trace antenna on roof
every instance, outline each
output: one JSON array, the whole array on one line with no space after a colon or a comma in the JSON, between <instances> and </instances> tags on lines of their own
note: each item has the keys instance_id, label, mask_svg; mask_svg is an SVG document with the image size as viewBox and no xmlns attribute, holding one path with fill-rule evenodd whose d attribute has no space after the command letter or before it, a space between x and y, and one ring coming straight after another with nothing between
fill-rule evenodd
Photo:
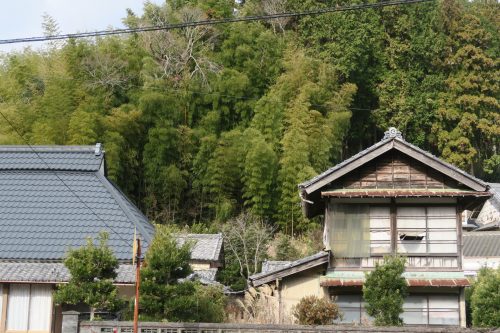
<instances>
[{"instance_id":1,"label":"antenna on roof","mask_svg":"<svg viewBox=\"0 0 500 333\"><path fill-rule=\"evenodd\" d=\"M95 156L100 156L102 152L102 144L100 143L96 143L95 149L94 154L95 152Z\"/></svg>"}]
</instances>

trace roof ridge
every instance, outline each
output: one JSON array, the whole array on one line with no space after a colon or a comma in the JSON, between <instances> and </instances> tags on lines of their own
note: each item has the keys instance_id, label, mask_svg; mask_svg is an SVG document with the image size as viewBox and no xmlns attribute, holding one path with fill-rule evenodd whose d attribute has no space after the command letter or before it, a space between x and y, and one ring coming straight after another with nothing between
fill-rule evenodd
<instances>
[{"instance_id":1,"label":"roof ridge","mask_svg":"<svg viewBox=\"0 0 500 333\"><path fill-rule=\"evenodd\" d=\"M477 182L486 187L490 187L489 184L478 178L470 174L458 167L447 162L427 151L426 151L419 147L401 138L395 136L394 140L397 140L407 145L425 155L426 155L431 158L445 166L456 171L469 178Z\"/></svg>"},{"instance_id":2,"label":"roof ridge","mask_svg":"<svg viewBox=\"0 0 500 333\"><path fill-rule=\"evenodd\" d=\"M378 142L353 155L348 158L329 168L323 172L314 177L309 180L303 182L298 185L299 188L308 186L314 183L318 180L328 175L334 171L350 163L360 157L381 146L393 140L393 138L384 138Z\"/></svg>"},{"instance_id":3,"label":"roof ridge","mask_svg":"<svg viewBox=\"0 0 500 333\"><path fill-rule=\"evenodd\" d=\"M222 236L222 233L214 233L216 234L210 233L185 233L181 232L176 234L182 237L183 236L191 236L189 237L196 236L209 238L216 238L215 236L219 237Z\"/></svg>"},{"instance_id":4,"label":"roof ridge","mask_svg":"<svg viewBox=\"0 0 500 333\"><path fill-rule=\"evenodd\" d=\"M57 170L80 171L89 171L93 172L102 169L105 157L105 152L102 147L98 142L95 146L67 146L63 145L41 146L0 145L0 170Z\"/></svg>"},{"instance_id":5,"label":"roof ridge","mask_svg":"<svg viewBox=\"0 0 500 333\"><path fill-rule=\"evenodd\" d=\"M0 145L0 152L34 152L32 151L40 152L64 152L68 151L75 152L93 152L95 149L95 145L39 145L41 146L36 145L32 146L22 145Z\"/></svg>"}]
</instances>

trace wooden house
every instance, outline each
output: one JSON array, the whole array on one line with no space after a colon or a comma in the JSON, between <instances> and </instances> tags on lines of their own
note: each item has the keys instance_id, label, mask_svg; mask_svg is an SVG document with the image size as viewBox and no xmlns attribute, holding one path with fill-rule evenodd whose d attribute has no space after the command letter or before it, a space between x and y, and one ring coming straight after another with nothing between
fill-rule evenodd
<instances>
[{"instance_id":1,"label":"wooden house","mask_svg":"<svg viewBox=\"0 0 500 333\"><path fill-rule=\"evenodd\" d=\"M365 323L371 320L364 310L362 291L365 274L374 268L376 263L382 261L385 255L399 254L408 258L404 275L410 288L410 294L405 301L402 318L406 324L425 325L465 325L465 302L464 289L469 283L463 272L462 263L462 227L461 214L464 209L470 209L484 202L491 195L486 184L480 180L405 141L399 131L391 127L381 141L317 176L299 185L304 214L310 218L320 215L324 215L324 247L331 253L328 265L316 272L324 272L310 275L319 285L316 294L334 298L343 313L343 322ZM290 268L285 275L286 268L279 271L281 287L292 283L294 270ZM273 281L273 272L268 272L268 281Z\"/></svg>"}]
</instances>

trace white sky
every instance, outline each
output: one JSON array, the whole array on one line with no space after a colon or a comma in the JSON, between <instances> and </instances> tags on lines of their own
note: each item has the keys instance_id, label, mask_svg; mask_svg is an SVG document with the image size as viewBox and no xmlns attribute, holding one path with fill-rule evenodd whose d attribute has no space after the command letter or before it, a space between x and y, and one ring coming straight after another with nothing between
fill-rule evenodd
<instances>
[{"instance_id":1,"label":"white sky","mask_svg":"<svg viewBox=\"0 0 500 333\"><path fill-rule=\"evenodd\" d=\"M6 39L43 36L42 17L45 12L57 21L61 33L74 33L124 27L121 21L126 15L126 9L130 8L138 15L142 14L144 0L0 0L0 39ZM28 46L35 48L43 46L42 41L37 43L7 44L0 45L0 52L7 52L21 50ZM150 2L161 4L166 0L150 0Z\"/></svg>"}]
</instances>

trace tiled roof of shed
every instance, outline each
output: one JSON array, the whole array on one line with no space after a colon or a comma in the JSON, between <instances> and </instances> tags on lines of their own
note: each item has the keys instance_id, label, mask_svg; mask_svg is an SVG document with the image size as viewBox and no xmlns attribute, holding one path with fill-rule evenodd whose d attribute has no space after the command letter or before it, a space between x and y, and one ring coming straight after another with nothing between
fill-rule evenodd
<instances>
[{"instance_id":1,"label":"tiled roof of shed","mask_svg":"<svg viewBox=\"0 0 500 333\"><path fill-rule=\"evenodd\" d=\"M223 241L223 237L220 233L218 234L180 234L176 236L178 245L183 245L187 241L194 243L191 254L191 260L216 261L220 259L222 248Z\"/></svg>"},{"instance_id":2,"label":"tiled roof of shed","mask_svg":"<svg viewBox=\"0 0 500 333\"><path fill-rule=\"evenodd\" d=\"M262 271L259 273L249 276L249 279L254 286L257 286L262 284L271 281L270 277L276 274L280 274L282 277L297 273L305 269L310 269L310 268L325 264L329 261L330 255L329 251L321 251L317 253L294 261L281 261L273 262L272 260L270 265L264 263Z\"/></svg>"},{"instance_id":3,"label":"tiled roof of shed","mask_svg":"<svg viewBox=\"0 0 500 333\"><path fill-rule=\"evenodd\" d=\"M471 232L463 233L463 257L500 257L500 231L483 231L481 232Z\"/></svg>"},{"instance_id":4,"label":"tiled roof of shed","mask_svg":"<svg viewBox=\"0 0 500 333\"><path fill-rule=\"evenodd\" d=\"M292 261L269 261L267 260L263 262L261 271L262 273L266 273L278 270L292 266L291 265Z\"/></svg>"},{"instance_id":5,"label":"tiled roof of shed","mask_svg":"<svg viewBox=\"0 0 500 333\"><path fill-rule=\"evenodd\" d=\"M119 260L131 260L133 235L135 226L146 248L152 238L154 229L145 216L108 180L98 171L103 160L102 152L97 157L92 147L35 147L41 157L29 152L26 147L0 147L0 227L2 238L0 245L0 259L9 260L43 260L58 261L64 257L69 248L76 248L85 244L87 237L94 237L101 231L107 231L109 235L109 244ZM56 155L49 170L44 160ZM5 162L14 156L26 156L17 161Z\"/></svg>"}]
</instances>

